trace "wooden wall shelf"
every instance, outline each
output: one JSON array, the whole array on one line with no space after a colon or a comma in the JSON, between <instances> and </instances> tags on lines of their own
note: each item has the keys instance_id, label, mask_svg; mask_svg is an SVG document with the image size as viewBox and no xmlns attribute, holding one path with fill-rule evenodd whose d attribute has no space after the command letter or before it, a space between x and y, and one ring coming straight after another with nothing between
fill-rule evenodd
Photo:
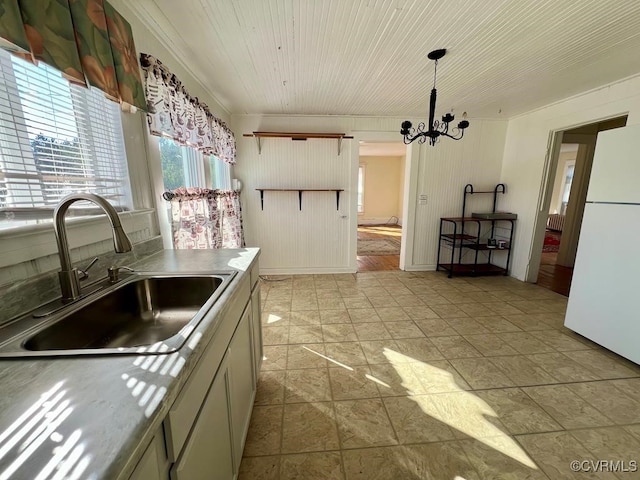
<instances>
[{"instance_id":1,"label":"wooden wall shelf","mask_svg":"<svg viewBox=\"0 0 640 480\"><path fill-rule=\"evenodd\" d=\"M310 138L315 139L336 139L338 142L338 155L341 155L341 145L343 139L353 139L353 136L348 136L343 133L314 133L292 132L269 132L255 131L250 134L243 134L244 137L254 137L256 140L259 154L261 154L262 145L261 140L264 138L289 138L293 141L305 141Z\"/></svg>"},{"instance_id":2,"label":"wooden wall shelf","mask_svg":"<svg viewBox=\"0 0 640 480\"><path fill-rule=\"evenodd\" d=\"M264 208L264 191L270 191L287 192L289 191L298 192L299 206L299 210L302 211L302 192L336 192L336 209L339 210L340 194L345 189L294 189L262 188L256 188L256 190L260 192L261 210L265 209Z\"/></svg>"}]
</instances>

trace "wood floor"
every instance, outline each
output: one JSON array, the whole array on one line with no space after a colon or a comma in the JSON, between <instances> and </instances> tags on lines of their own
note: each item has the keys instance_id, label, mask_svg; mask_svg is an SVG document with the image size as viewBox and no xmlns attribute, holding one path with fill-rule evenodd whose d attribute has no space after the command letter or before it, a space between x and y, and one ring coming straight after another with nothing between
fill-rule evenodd
<instances>
[{"instance_id":1,"label":"wood floor","mask_svg":"<svg viewBox=\"0 0 640 480\"><path fill-rule=\"evenodd\" d=\"M358 272L379 271L399 270L399 255L373 255L369 256L357 256ZM365 239L391 237L399 240L401 236L401 226L395 225L384 225L380 226L364 225L358 227L358 240Z\"/></svg>"},{"instance_id":2,"label":"wood floor","mask_svg":"<svg viewBox=\"0 0 640 480\"><path fill-rule=\"evenodd\" d=\"M557 252L543 252L542 255L540 268L537 281L538 285L551 290L565 296L569 296L570 287L574 268L561 266L556 264Z\"/></svg>"}]
</instances>

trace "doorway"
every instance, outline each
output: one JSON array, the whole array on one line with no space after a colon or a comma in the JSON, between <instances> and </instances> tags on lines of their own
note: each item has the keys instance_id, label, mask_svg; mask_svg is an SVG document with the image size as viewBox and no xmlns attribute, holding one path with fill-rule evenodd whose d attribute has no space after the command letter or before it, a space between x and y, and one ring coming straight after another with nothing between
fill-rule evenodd
<instances>
[{"instance_id":1,"label":"doorway","mask_svg":"<svg viewBox=\"0 0 640 480\"><path fill-rule=\"evenodd\" d=\"M401 142L388 142L360 141L359 148L357 206L357 272L389 270L398 270L402 237L402 226L405 215L403 210L404 186L406 163L406 146Z\"/></svg>"},{"instance_id":2,"label":"doorway","mask_svg":"<svg viewBox=\"0 0 640 480\"><path fill-rule=\"evenodd\" d=\"M537 284L568 297L573 273L573 269L575 261L595 148L598 133L609 129L625 127L627 115L621 117L594 123L563 131L555 132L553 142L559 146L553 150L549 165L551 173L547 176L545 192L548 192L545 201L547 215L546 222L539 222L535 235L542 234L539 230L544 230L544 237L537 279Z\"/></svg>"}]
</instances>

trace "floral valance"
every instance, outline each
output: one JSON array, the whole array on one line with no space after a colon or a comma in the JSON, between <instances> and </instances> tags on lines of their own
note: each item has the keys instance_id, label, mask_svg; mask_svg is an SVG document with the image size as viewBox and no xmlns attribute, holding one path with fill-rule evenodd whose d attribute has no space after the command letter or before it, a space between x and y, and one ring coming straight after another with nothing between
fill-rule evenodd
<instances>
[{"instance_id":1,"label":"floral valance","mask_svg":"<svg viewBox=\"0 0 640 480\"><path fill-rule=\"evenodd\" d=\"M130 110L130 105L145 110L146 105L134 42L130 25L106 0L8 0L0 2L0 46L34 63L42 61L60 70L66 78L75 83L97 87L110 99L121 102L124 110Z\"/></svg>"},{"instance_id":2,"label":"floral valance","mask_svg":"<svg viewBox=\"0 0 640 480\"><path fill-rule=\"evenodd\" d=\"M196 148L206 155L214 155L227 163L234 164L236 160L236 144L234 135L228 127L219 119L212 114L206 104L191 96L177 77L168 70L161 62L151 55L140 53L140 61L145 77L145 90L148 114L147 118L151 134L170 137L181 144L191 146Z\"/></svg>"}]
</instances>

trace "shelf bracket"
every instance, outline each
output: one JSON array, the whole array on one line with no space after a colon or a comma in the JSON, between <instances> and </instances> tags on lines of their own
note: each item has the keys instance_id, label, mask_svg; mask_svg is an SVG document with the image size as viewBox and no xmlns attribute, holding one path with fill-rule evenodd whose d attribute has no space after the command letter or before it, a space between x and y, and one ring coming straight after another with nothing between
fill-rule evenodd
<instances>
[{"instance_id":1,"label":"shelf bracket","mask_svg":"<svg viewBox=\"0 0 640 480\"><path fill-rule=\"evenodd\" d=\"M264 210L264 191L263 189L259 189L260 194L261 210Z\"/></svg>"},{"instance_id":2,"label":"shelf bracket","mask_svg":"<svg viewBox=\"0 0 640 480\"><path fill-rule=\"evenodd\" d=\"M338 155L339 157L341 153L341 149L342 141L343 137L339 137L338 140Z\"/></svg>"},{"instance_id":3,"label":"shelf bracket","mask_svg":"<svg viewBox=\"0 0 640 480\"><path fill-rule=\"evenodd\" d=\"M336 190L336 210L339 211L340 195L340 190Z\"/></svg>"},{"instance_id":4,"label":"shelf bracket","mask_svg":"<svg viewBox=\"0 0 640 480\"><path fill-rule=\"evenodd\" d=\"M299 211L303 210L302 209L302 194L303 190L298 190L299 207Z\"/></svg>"},{"instance_id":5,"label":"shelf bracket","mask_svg":"<svg viewBox=\"0 0 640 480\"><path fill-rule=\"evenodd\" d=\"M261 153L261 137L259 136L254 136L255 139L257 144L258 152L259 156Z\"/></svg>"}]
</instances>

